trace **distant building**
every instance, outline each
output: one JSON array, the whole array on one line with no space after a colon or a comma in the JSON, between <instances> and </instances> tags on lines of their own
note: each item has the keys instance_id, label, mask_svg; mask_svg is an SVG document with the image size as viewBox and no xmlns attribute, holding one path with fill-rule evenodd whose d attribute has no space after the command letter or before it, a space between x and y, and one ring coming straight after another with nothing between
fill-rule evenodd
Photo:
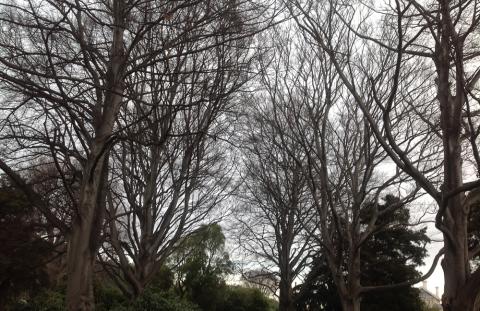
<instances>
[{"instance_id":1,"label":"distant building","mask_svg":"<svg viewBox=\"0 0 480 311\"><path fill-rule=\"evenodd\" d=\"M278 288L279 280L277 276L273 273L267 270L263 270L259 269L260 270L253 270L247 271L242 275L242 279L244 286L258 289L265 295L271 298L275 297L275 294Z\"/></svg>"},{"instance_id":2,"label":"distant building","mask_svg":"<svg viewBox=\"0 0 480 311\"><path fill-rule=\"evenodd\" d=\"M427 306L435 309L442 310L441 302L441 298L439 296L439 291L437 286L436 289L436 293L434 294L428 290L426 281L422 281L422 287L419 288L419 292L420 298L425 304Z\"/></svg>"}]
</instances>

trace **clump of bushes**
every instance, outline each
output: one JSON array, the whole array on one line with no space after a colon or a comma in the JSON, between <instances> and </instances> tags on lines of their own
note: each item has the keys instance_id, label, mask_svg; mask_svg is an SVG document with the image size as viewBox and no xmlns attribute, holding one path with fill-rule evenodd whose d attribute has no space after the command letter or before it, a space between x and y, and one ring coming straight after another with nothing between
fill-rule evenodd
<instances>
[{"instance_id":1,"label":"clump of bushes","mask_svg":"<svg viewBox=\"0 0 480 311\"><path fill-rule=\"evenodd\" d=\"M119 289L110 285L104 285L95 287L96 307L96 311L197 311L204 311L205 309L198 306L198 304L184 297L181 297L172 289L166 291L153 287L149 288L139 297L133 301L126 298ZM257 289L226 285L221 289L223 296L208 307L210 310L225 311L273 311L277 309L274 301L266 297ZM46 289L29 299L20 299L16 302L11 304L7 310L12 311L61 311L65 310L65 299L64 290L60 289Z\"/></svg>"},{"instance_id":2,"label":"clump of bushes","mask_svg":"<svg viewBox=\"0 0 480 311\"><path fill-rule=\"evenodd\" d=\"M223 304L223 310L228 311L272 311L277 309L275 301L271 300L266 297L257 289L253 288L249 288L238 286L228 286L226 290L226 295Z\"/></svg>"}]
</instances>

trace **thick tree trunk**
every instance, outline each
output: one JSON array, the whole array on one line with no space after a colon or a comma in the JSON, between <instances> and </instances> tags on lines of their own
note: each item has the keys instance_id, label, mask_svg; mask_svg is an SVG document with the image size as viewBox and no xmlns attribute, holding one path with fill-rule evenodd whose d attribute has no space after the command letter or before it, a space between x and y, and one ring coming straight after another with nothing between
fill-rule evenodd
<instances>
[{"instance_id":1,"label":"thick tree trunk","mask_svg":"<svg viewBox=\"0 0 480 311\"><path fill-rule=\"evenodd\" d=\"M468 210L464 205L465 197L464 193L460 193L450 198L446 198L447 202L442 202L446 207L441 216L441 227L443 232L445 253L442 263L445 280L444 295L442 301L445 310L452 311L457 310L461 310L465 311L470 309L458 309L454 308L454 302L457 298L466 282L469 274L468 245L467 235L468 223ZM448 82L448 67L439 70L440 81L439 88L439 97L441 105L444 152L444 179L443 192L448 193L457 189L463 185L462 174L461 141L460 137L461 131L459 117L457 117L461 112L462 105L458 98L454 98L450 94Z\"/></svg>"},{"instance_id":2,"label":"thick tree trunk","mask_svg":"<svg viewBox=\"0 0 480 311\"><path fill-rule=\"evenodd\" d=\"M105 189L108 176L108 160L107 141L108 135L105 133L111 132L113 128L113 118L110 122L104 123L99 132L99 138L95 140L87 165L83 172L83 179L80 191L80 198L77 213L72 226L71 235L68 240L67 267L67 294L66 299L67 309L71 311L76 310L86 311L94 309L93 285L93 270L97 251L100 243L99 239L104 219L106 208L106 193Z\"/></svg>"},{"instance_id":3,"label":"thick tree trunk","mask_svg":"<svg viewBox=\"0 0 480 311\"><path fill-rule=\"evenodd\" d=\"M285 281L281 281L280 287L279 306L279 311L294 311L295 307L293 299L293 294L291 286L291 282Z\"/></svg>"},{"instance_id":4,"label":"thick tree trunk","mask_svg":"<svg viewBox=\"0 0 480 311\"><path fill-rule=\"evenodd\" d=\"M473 307L466 306L460 300L461 295L465 288L470 274L468 247L468 208L465 204L465 194L462 192L449 197L449 193L456 190L463 185L463 172L461 136L462 126L462 113L465 100L464 89L463 54L463 43L452 27L451 20L451 9L447 0L439 1L442 22L439 26L440 39L437 43L435 62L437 72L438 98L440 105L440 125L442 130L444 154L444 183L442 187L442 198L435 225L443 232L445 254L442 263L445 280L444 294L442 298L442 304L445 311L470 311ZM452 95L451 74L452 61L455 71L455 95Z\"/></svg>"},{"instance_id":5,"label":"thick tree trunk","mask_svg":"<svg viewBox=\"0 0 480 311\"><path fill-rule=\"evenodd\" d=\"M464 206L464 193L451 197L446 204L446 211L443 217L445 254L442 263L445 280L444 295L442 301L445 310L452 311L464 311L471 310L474 307L466 309L463 305L465 301L458 301L459 297L463 291L470 273L469 269L468 248L467 232L468 224L468 213ZM445 187L449 192L462 186L462 175L461 150L459 142L455 142L455 137L446 133L452 128L450 127L443 133L446 137L445 154ZM458 305L461 307L454 307Z\"/></svg>"},{"instance_id":6,"label":"thick tree trunk","mask_svg":"<svg viewBox=\"0 0 480 311\"><path fill-rule=\"evenodd\" d=\"M480 292L480 270L472 274L467 281L462 287L461 291L456 295L454 299L450 301L449 309L445 310L452 310L457 311L461 310L476 311L480 310L480 306L478 301Z\"/></svg>"},{"instance_id":7,"label":"thick tree trunk","mask_svg":"<svg viewBox=\"0 0 480 311\"><path fill-rule=\"evenodd\" d=\"M340 275L337 270L337 276L335 282L342 307L342 311L360 311L361 295L360 268L360 254L359 249L353 248L349 254L351 259L348 264L348 270L347 281L343 280L344 276L340 271Z\"/></svg>"},{"instance_id":8,"label":"thick tree trunk","mask_svg":"<svg viewBox=\"0 0 480 311\"><path fill-rule=\"evenodd\" d=\"M94 309L93 284L93 270L96 254L100 243L99 238L106 209L106 193L105 189L108 176L108 157L109 143L113 130L115 121L123 99L124 85L124 76L126 56L124 51L125 9L125 0L113 0L113 26L110 64L106 76L106 90L104 100L97 103L94 113L94 137L89 146L90 152L87 162L83 169L82 184L80 189L78 209L74 221L68 246L67 271L68 275L66 304L69 311L85 311Z\"/></svg>"},{"instance_id":9,"label":"thick tree trunk","mask_svg":"<svg viewBox=\"0 0 480 311\"><path fill-rule=\"evenodd\" d=\"M360 311L360 304L361 300L360 291L361 287L360 276L361 269L360 248L356 246L356 242L352 241L351 243L349 257L350 259L348 263L348 282L344 288L343 292L338 293L340 294L343 311ZM357 226L356 231L359 236L358 230L359 231Z\"/></svg>"},{"instance_id":10,"label":"thick tree trunk","mask_svg":"<svg viewBox=\"0 0 480 311\"><path fill-rule=\"evenodd\" d=\"M341 299L342 309L344 311L360 311L360 298L358 297L354 298L347 298Z\"/></svg>"},{"instance_id":11,"label":"thick tree trunk","mask_svg":"<svg viewBox=\"0 0 480 311\"><path fill-rule=\"evenodd\" d=\"M87 225L80 222L75 224L72 229L73 233L69 243L67 270L68 279L67 282L67 294L66 301L68 310L94 310L94 301L92 283L92 272L95 255L90 249L89 241L90 231Z\"/></svg>"},{"instance_id":12,"label":"thick tree trunk","mask_svg":"<svg viewBox=\"0 0 480 311\"><path fill-rule=\"evenodd\" d=\"M99 244L99 240L100 232L103 222L105 210L105 186L107 179L108 170L107 155L97 148L92 148L102 153L93 153L101 159L96 162L96 157L91 156L89 162L91 163L84 172L84 179L80 193L80 202L78 212L73 224L72 231L69 241L67 261L67 295L66 300L68 310L94 310L93 283L93 270L97 251Z\"/></svg>"}]
</instances>

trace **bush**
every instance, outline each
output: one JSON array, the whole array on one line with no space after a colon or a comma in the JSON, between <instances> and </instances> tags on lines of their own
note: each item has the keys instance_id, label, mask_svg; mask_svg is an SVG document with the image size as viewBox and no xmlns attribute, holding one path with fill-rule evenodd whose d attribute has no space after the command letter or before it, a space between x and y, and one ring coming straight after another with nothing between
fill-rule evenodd
<instances>
[{"instance_id":1,"label":"bush","mask_svg":"<svg viewBox=\"0 0 480 311\"><path fill-rule=\"evenodd\" d=\"M262 294L258 289L253 288L249 288L238 286L229 286L226 291L225 299L221 310L228 311L272 311L277 309L276 304L273 300L269 299Z\"/></svg>"},{"instance_id":2,"label":"bush","mask_svg":"<svg viewBox=\"0 0 480 311\"><path fill-rule=\"evenodd\" d=\"M200 308L193 303L179 297L171 292L154 292L148 289L142 296L134 301L132 305L128 310L131 311L157 311L200 311Z\"/></svg>"},{"instance_id":3,"label":"bush","mask_svg":"<svg viewBox=\"0 0 480 311\"><path fill-rule=\"evenodd\" d=\"M164 290L164 284L161 284L160 288L156 286L152 286L148 289L139 297L133 301L127 299L118 288L111 284L98 284L95 288L96 308L97 311L176 311L200 311L200 309L194 304L178 296L172 291Z\"/></svg>"},{"instance_id":4,"label":"bush","mask_svg":"<svg viewBox=\"0 0 480 311\"><path fill-rule=\"evenodd\" d=\"M98 284L95 287L95 301L96 305L95 308L97 311L107 311L111 310L120 311L128 310L128 306L129 302L128 301L123 294L119 289L111 285L104 285L102 286Z\"/></svg>"},{"instance_id":5,"label":"bush","mask_svg":"<svg viewBox=\"0 0 480 311\"><path fill-rule=\"evenodd\" d=\"M65 298L64 294L60 291L56 291L48 289L50 290L45 290L39 293L35 296L29 301L22 299L13 304L9 309L13 311L61 311L65 310L64 303L65 305Z\"/></svg>"},{"instance_id":6,"label":"bush","mask_svg":"<svg viewBox=\"0 0 480 311\"><path fill-rule=\"evenodd\" d=\"M111 284L101 284L95 285L96 311L204 311L205 309L200 307L196 304L185 297L180 297L173 289L165 291L155 287L151 287L144 292L140 297L133 301L125 297L120 290ZM221 295L213 303L213 305L208 306L209 310L224 311L273 311L277 310L276 302L266 297L257 289L238 286L228 286L224 285L221 289ZM11 311L61 311L65 310L65 297L63 288L55 290L44 290L28 300L20 300L5 310Z\"/></svg>"}]
</instances>

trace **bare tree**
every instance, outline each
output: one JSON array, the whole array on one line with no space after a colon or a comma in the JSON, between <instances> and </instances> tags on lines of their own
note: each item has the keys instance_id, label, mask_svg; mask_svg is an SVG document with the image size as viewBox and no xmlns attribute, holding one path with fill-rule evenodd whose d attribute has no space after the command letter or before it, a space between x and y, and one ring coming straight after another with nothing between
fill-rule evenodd
<instances>
[{"instance_id":1,"label":"bare tree","mask_svg":"<svg viewBox=\"0 0 480 311\"><path fill-rule=\"evenodd\" d=\"M380 3L375 8L356 4L348 5L340 1L328 1L321 7L310 1L297 1L290 8L302 30L315 49L319 48L326 52L344 84L367 119L376 138L397 166L412 177L437 204L436 226L443 234L444 243L442 264L445 280L444 294L442 300L444 310L472 310L480 288L480 270L473 271L470 262L479 250L468 248L468 219L471 206L464 204L466 193L478 187L480 183L473 175L478 175L480 164L478 153L478 114L477 83L480 76L477 63L479 54L474 42L478 39L479 17L478 1L399 1ZM419 165L415 152L403 143L404 135L395 135L404 129L393 122L400 112L409 114L413 129L429 127L432 133L417 137L417 142L424 144L428 141L440 140L438 161L443 165L439 178L433 178L429 169ZM405 80L412 69L412 64L420 65L425 72L420 74L408 85ZM381 118L377 120L366 100L367 94L375 94L375 107ZM357 85L360 76L370 80L368 87L363 94ZM381 31L368 31L368 27L381 21ZM349 47L338 49L340 41L350 41ZM375 19L373 23L358 22L369 16ZM411 90L420 86L423 97ZM352 66L360 69L351 72ZM365 66L369 62L375 66Z\"/></svg>"},{"instance_id":2,"label":"bare tree","mask_svg":"<svg viewBox=\"0 0 480 311\"><path fill-rule=\"evenodd\" d=\"M207 40L210 44L197 47L203 50L217 46L221 42L231 42L233 37L240 38L250 36L264 25L257 17L259 6L249 1L184 1L168 2L146 1L141 3L124 0L102 1L48 1L40 3L33 1L18 2L6 0L1 2L0 67L0 79L4 104L2 109L1 134L4 145L0 167L25 191L32 203L44 213L50 222L68 237L68 265L67 306L69 310L93 310L92 269L101 238L109 173L109 152L124 128L117 128L116 121L122 107L135 98L126 98L126 89L135 88L128 84L130 76L163 59L173 57L173 48L183 42ZM26 183L19 171L25 168L25 162L41 155L49 157L62 176L75 176L80 186L75 194L66 177L61 182L74 201L74 216L71 226L66 226L51 213L40 195ZM143 44L158 32L168 33L158 45L150 45L150 51L143 50ZM179 28L180 31L165 31Z\"/></svg>"},{"instance_id":3,"label":"bare tree","mask_svg":"<svg viewBox=\"0 0 480 311\"><path fill-rule=\"evenodd\" d=\"M277 115L277 102L267 94L266 98L253 96L252 105L246 114L244 129L241 133L243 137L242 149L243 167L241 172L243 184L239 190L239 204L236 215L239 223L236 234L242 249L255 259L257 267L267 275L273 275L279 279L278 284L263 284L279 286L272 290L274 294L279 288L279 310L295 310L292 288L294 281L299 281L308 264L312 249L312 236L306 228L313 218L313 205L309 195L307 181L297 160L307 161L300 144L287 138L288 127L285 119ZM247 276L247 280L261 282L261 277L251 278ZM268 283L270 278L264 278Z\"/></svg>"},{"instance_id":4,"label":"bare tree","mask_svg":"<svg viewBox=\"0 0 480 311\"><path fill-rule=\"evenodd\" d=\"M273 139L295 164L293 169L302 175L295 184L300 186L303 179L308 191L309 201L315 210L315 217L303 225L318 245L332 275L344 310L359 310L361 298L364 293L393 287L415 284L420 279L408 280L400 284L385 284L381 286L361 286L361 249L367 240L383 229L396 224L376 221L381 217L416 199L420 195L418 186L411 182L410 176L398 169L389 169L385 162L388 158L379 141L375 139L370 125L364 118L361 110L347 90L333 65L322 51L312 50L309 43L297 38L293 49L286 39L277 45L278 53L263 63L263 85L267 91L271 109L267 114L274 122L278 137ZM435 156L435 149L427 148L427 143L416 144L417 137L430 133L428 127L413 136L408 136L404 143L417 153L419 164ZM379 209L383 196L393 193L401 199L385 208ZM394 120L396 125L408 125L407 120L400 116ZM433 173L438 171L438 162L428 163L428 167ZM368 79L358 80L358 89L363 89L368 83ZM367 107L372 107L375 95L370 93ZM433 270L421 278L427 278ZM308 289L308 283L300 291ZM378 109L373 117L378 118ZM272 154L281 154L276 150Z\"/></svg>"},{"instance_id":5,"label":"bare tree","mask_svg":"<svg viewBox=\"0 0 480 311\"><path fill-rule=\"evenodd\" d=\"M134 82L129 84L151 91L147 93L137 89L128 90L135 99L120 112L119 123L126 127L120 142L113 150L112 181L108 212L109 226L106 253L109 259L104 265L127 295L135 297L139 295L181 240L204 224L216 221L224 214L217 209L224 204L233 186L230 182L234 165L229 157L232 153L226 142L230 137L229 112L236 101L236 93L250 77L247 72L253 54L249 50L250 43L244 38L196 53L185 54L180 50L193 51L192 45L205 44L209 42L190 42L177 46L177 57L156 63L132 78L147 82L141 84ZM115 271L122 271L120 276ZM108 268L112 262L114 267Z\"/></svg>"}]
</instances>

